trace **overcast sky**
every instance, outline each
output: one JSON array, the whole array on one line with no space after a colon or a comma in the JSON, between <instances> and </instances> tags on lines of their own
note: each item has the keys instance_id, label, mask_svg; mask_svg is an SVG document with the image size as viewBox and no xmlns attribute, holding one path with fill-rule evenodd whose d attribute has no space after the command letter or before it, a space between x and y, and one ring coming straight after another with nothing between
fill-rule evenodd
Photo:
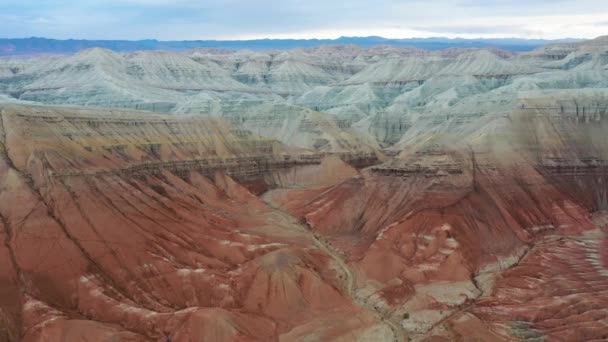
<instances>
[{"instance_id":1,"label":"overcast sky","mask_svg":"<svg viewBox=\"0 0 608 342\"><path fill-rule=\"evenodd\" d=\"M473 38L484 37L563 38L589 38L608 34L608 0L371 0L309 0L305 1L285 0L73 0L0 0L0 37L11 38L36 36L63 39L70 38L93 39L144 39L149 38L165 40L206 39L297 38L336 38L340 36L378 36L398 38L439 36Z\"/></svg>"}]
</instances>

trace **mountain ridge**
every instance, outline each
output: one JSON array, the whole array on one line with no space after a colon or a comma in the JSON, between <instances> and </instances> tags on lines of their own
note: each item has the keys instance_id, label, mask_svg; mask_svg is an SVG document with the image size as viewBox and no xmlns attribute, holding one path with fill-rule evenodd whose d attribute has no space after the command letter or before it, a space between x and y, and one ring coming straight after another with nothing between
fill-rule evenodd
<instances>
[{"instance_id":1,"label":"mountain ridge","mask_svg":"<svg viewBox=\"0 0 608 342\"><path fill-rule=\"evenodd\" d=\"M525 54L493 49L452 49L437 51L398 47L327 46L276 51L196 49L185 52L145 51L132 53L96 48L74 54L0 58L0 241L0 341L245 341L518 341L522 340L601 341L608 335L608 39L603 37L587 42L550 45Z\"/></svg>"},{"instance_id":2,"label":"mountain ridge","mask_svg":"<svg viewBox=\"0 0 608 342\"><path fill-rule=\"evenodd\" d=\"M413 48L387 47L326 46L278 51L195 49L188 52L144 51L132 53L119 53L103 48L88 49L72 55L0 58L0 96L11 102L17 101L145 110L182 116L195 115L221 117L259 135L279 140L286 144L321 151L349 151L366 146L371 149L388 148L399 150L403 144L428 131L441 130L456 132L484 117L488 118L512 111L522 93L537 90L557 90L565 88L606 89L607 44L601 38L587 42L550 45L529 53L512 53L495 49L454 49L430 51Z\"/></svg>"},{"instance_id":3,"label":"mountain ridge","mask_svg":"<svg viewBox=\"0 0 608 342\"><path fill-rule=\"evenodd\" d=\"M274 39L232 40L200 40L162 41L153 39L137 40L101 40L69 39L63 40L38 37L20 38L0 38L0 56L28 55L37 54L58 54L73 53L87 48L100 47L107 48L117 52L132 52L142 50L154 50L183 51L198 48L250 49L257 50L280 50L328 45L336 45L351 44L363 47L371 47L381 45L386 45L402 47L413 47L431 50L438 50L452 48L478 48L493 47L513 51L530 51L548 44L569 43L584 41L584 39L569 38L553 40L509 38L475 39L437 37L421 38L402 38L396 39L373 36L363 37L343 37L335 39Z\"/></svg>"}]
</instances>

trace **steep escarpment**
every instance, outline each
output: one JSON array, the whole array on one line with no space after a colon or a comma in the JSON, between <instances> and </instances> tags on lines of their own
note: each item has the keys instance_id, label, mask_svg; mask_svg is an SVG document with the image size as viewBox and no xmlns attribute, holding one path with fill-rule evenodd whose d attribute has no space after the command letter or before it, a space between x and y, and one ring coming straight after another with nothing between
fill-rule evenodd
<instances>
[{"instance_id":1,"label":"steep escarpment","mask_svg":"<svg viewBox=\"0 0 608 342\"><path fill-rule=\"evenodd\" d=\"M494 116L510 113L519 102L520 94L525 92L566 89L606 89L607 46L605 37L590 41L550 46L526 54L518 54L492 49L455 49L436 51L390 47L361 48L350 46L331 46L283 51L235 51L211 49L195 50L187 53L155 52L118 53L102 49L89 49L69 56L0 60L0 96L11 101L29 101L47 104L67 104L143 110L180 115L195 115L221 117L257 134L279 140L283 143L325 152L346 150L387 148L402 149L403 144L421 133L416 128L431 130L448 121L452 129Z\"/></svg>"},{"instance_id":2,"label":"steep escarpment","mask_svg":"<svg viewBox=\"0 0 608 342\"><path fill-rule=\"evenodd\" d=\"M605 98L593 92L574 96L558 93L529 94L509 116L480 125L475 131L452 131L449 135L431 136L406 149L396 158L366 170L359 175L337 185L316 189L284 191L272 198L275 202L302 219L345 258L356 276L355 299L364 305L374 307L419 340L429 336L452 338L475 336L484 340L510 340L528 336L564 338L558 327L579 324L589 339L601 339L607 332L603 324L595 324L595 317L604 317L606 311L596 306L583 307L564 304L571 311L561 313L559 323L547 314L541 317L536 309L544 304L514 306L538 295L538 301L549 301L550 294L586 296L587 284L568 284L569 292L550 285L557 273L573 281L584 272L584 278L601 287L606 285L606 267L599 256L587 257L593 268L575 262L564 264L565 255L587 253L600 256L604 235L592 221L591 213L605 210L606 177ZM529 290L521 292L522 298L511 300L510 293L518 293L520 286ZM544 287L532 289L529 276ZM536 273L536 267L548 267L546 272ZM555 241L559 241L559 252L554 251ZM593 302L597 305L604 299L596 297ZM572 334L566 340L577 340Z\"/></svg>"},{"instance_id":3,"label":"steep escarpment","mask_svg":"<svg viewBox=\"0 0 608 342\"><path fill-rule=\"evenodd\" d=\"M187 54L151 53L119 54L97 49L66 57L36 59L0 78L1 110L0 191L0 281L0 337L10 340L84 339L205 341L450 340L514 341L527 339L602 340L606 338L607 245L608 175L606 39L549 47L525 55L492 50L460 49L439 52L383 47L368 49L342 46L275 52L197 50ZM95 105L107 108L34 105L27 101ZM115 107L151 109L155 111L132 111Z\"/></svg>"},{"instance_id":4,"label":"steep escarpment","mask_svg":"<svg viewBox=\"0 0 608 342\"><path fill-rule=\"evenodd\" d=\"M515 116L521 118L519 127L522 134L518 136L530 149L530 156L538 165L537 169L554 184L559 188L573 196L590 211L602 211L608 209L605 187L608 155L606 151L608 144L605 138L605 133L608 128L607 105L605 94L595 91L581 93L577 96L562 91L539 94L537 98L525 102Z\"/></svg>"},{"instance_id":5,"label":"steep escarpment","mask_svg":"<svg viewBox=\"0 0 608 342\"><path fill-rule=\"evenodd\" d=\"M12 340L33 341L72 338L147 340L275 340L297 328L299 335L321 334L329 338L353 333L347 327L327 325L323 331L317 322L345 316L355 320L361 337L369 330L393 334L373 314L353 304L343 289L335 260L317 246L312 234L296 222L264 204L246 186L273 186L273 174L303 167L326 169L324 158L338 158L340 163L356 161L358 156L348 155L325 157L238 132L225 123L212 120L175 120L126 112L99 112L88 109L30 106L3 106L2 111L2 139L0 211L3 244L0 250L3 285L1 300L2 336Z\"/></svg>"}]
</instances>

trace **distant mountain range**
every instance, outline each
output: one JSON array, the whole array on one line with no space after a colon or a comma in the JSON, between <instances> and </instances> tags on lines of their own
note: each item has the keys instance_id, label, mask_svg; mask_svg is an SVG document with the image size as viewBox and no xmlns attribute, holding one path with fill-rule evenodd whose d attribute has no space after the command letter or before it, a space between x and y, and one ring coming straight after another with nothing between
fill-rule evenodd
<instances>
[{"instance_id":1,"label":"distant mountain range","mask_svg":"<svg viewBox=\"0 0 608 342\"><path fill-rule=\"evenodd\" d=\"M494 48L431 50L386 46L325 45L320 47L266 51L213 49L123 52L94 47L73 54L0 57L0 341L379 341L515 341L519 340L608 341L608 35L584 42L546 45L531 52L515 53ZM151 43L147 48L168 48L162 42ZM140 49L145 45L126 45L113 48Z\"/></svg>"},{"instance_id":2,"label":"distant mountain range","mask_svg":"<svg viewBox=\"0 0 608 342\"><path fill-rule=\"evenodd\" d=\"M87 48L100 47L119 52L128 52L146 50L182 51L197 48L245 49L262 50L302 48L333 44L351 44L363 47L370 47L382 45L405 47L413 47L431 50L437 50L451 48L477 48L492 47L517 52L530 51L546 44L576 42L582 39L567 39L553 40L509 38L495 39L467 39L457 38L453 39L440 37L430 38L389 39L381 37L371 36L369 37L342 37L335 39L268 39L246 40L208 40L174 41L142 40L135 41L123 40L60 40L34 37L30 38L4 39L0 37L0 56L43 54L58 54L73 53Z\"/></svg>"}]
</instances>

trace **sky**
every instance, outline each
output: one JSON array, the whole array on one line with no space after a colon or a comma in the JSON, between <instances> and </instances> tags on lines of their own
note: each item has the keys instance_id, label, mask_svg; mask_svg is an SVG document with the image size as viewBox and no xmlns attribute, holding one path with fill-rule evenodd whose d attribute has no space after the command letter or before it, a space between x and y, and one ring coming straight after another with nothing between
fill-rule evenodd
<instances>
[{"instance_id":1,"label":"sky","mask_svg":"<svg viewBox=\"0 0 608 342\"><path fill-rule=\"evenodd\" d=\"M562 38L591 38L608 34L608 0L366 0L308 0L304 1L288 0L91 0L0 0L0 38L43 37L61 39L152 39L167 40L289 38L337 38L341 36L380 36L388 38L433 37L494 38L508 37L553 39Z\"/></svg>"}]
</instances>

